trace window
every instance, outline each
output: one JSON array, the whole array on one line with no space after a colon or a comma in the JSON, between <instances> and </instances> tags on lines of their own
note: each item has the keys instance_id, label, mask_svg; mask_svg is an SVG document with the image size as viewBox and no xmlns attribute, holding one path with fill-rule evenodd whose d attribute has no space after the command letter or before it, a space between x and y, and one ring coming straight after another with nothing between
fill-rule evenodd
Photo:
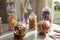
<instances>
[{"instance_id":1,"label":"window","mask_svg":"<svg viewBox=\"0 0 60 40\"><path fill-rule=\"evenodd\" d=\"M60 26L60 0L54 0L54 23L59 24Z\"/></svg>"}]
</instances>

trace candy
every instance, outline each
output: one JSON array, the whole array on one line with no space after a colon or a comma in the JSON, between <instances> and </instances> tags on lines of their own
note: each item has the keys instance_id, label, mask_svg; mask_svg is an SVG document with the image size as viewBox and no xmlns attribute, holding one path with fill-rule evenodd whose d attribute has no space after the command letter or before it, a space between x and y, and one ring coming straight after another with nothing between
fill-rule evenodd
<instances>
[{"instance_id":1,"label":"candy","mask_svg":"<svg viewBox=\"0 0 60 40\"><path fill-rule=\"evenodd\" d=\"M30 29L34 30L37 29L37 18L35 14L33 13L35 12L32 12L29 17L29 29Z\"/></svg>"},{"instance_id":2,"label":"candy","mask_svg":"<svg viewBox=\"0 0 60 40\"><path fill-rule=\"evenodd\" d=\"M14 28L14 38L17 39L23 39L25 35L25 30L26 28L21 24L16 24Z\"/></svg>"}]
</instances>

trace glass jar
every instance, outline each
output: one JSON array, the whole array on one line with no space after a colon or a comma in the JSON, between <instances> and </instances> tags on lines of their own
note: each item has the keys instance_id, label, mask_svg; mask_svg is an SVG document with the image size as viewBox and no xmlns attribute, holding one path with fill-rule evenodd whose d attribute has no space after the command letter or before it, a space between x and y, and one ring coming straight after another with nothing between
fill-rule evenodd
<instances>
[{"instance_id":1,"label":"glass jar","mask_svg":"<svg viewBox=\"0 0 60 40\"><path fill-rule=\"evenodd\" d=\"M37 27L37 16L33 13L35 12L31 12L31 14L29 16L29 29L35 30Z\"/></svg>"},{"instance_id":2,"label":"glass jar","mask_svg":"<svg viewBox=\"0 0 60 40\"><path fill-rule=\"evenodd\" d=\"M26 29L21 23L17 23L16 25L15 23L14 32L14 38L20 40L18 39L23 39L25 35L25 29Z\"/></svg>"}]
</instances>

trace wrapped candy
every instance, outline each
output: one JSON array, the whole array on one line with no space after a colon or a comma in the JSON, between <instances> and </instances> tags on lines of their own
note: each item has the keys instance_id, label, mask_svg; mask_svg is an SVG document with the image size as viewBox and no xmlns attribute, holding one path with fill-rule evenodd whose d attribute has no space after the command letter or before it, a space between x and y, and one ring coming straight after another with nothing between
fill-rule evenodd
<instances>
[{"instance_id":1,"label":"wrapped candy","mask_svg":"<svg viewBox=\"0 0 60 40\"><path fill-rule=\"evenodd\" d=\"M12 12L11 11L9 18L9 30L14 30L14 25L17 21L17 17L16 13Z\"/></svg>"},{"instance_id":2,"label":"wrapped candy","mask_svg":"<svg viewBox=\"0 0 60 40\"><path fill-rule=\"evenodd\" d=\"M50 27L50 22L48 21L40 21L42 22L38 22L38 27L37 25L38 29L38 33L41 34L46 35L46 34L48 31Z\"/></svg>"},{"instance_id":3,"label":"wrapped candy","mask_svg":"<svg viewBox=\"0 0 60 40\"><path fill-rule=\"evenodd\" d=\"M29 29L35 30L37 27L37 17L34 13L33 11L29 16Z\"/></svg>"},{"instance_id":4,"label":"wrapped candy","mask_svg":"<svg viewBox=\"0 0 60 40\"><path fill-rule=\"evenodd\" d=\"M48 21L51 22L51 10L47 5L44 9L43 7L42 14L42 20Z\"/></svg>"},{"instance_id":5,"label":"wrapped candy","mask_svg":"<svg viewBox=\"0 0 60 40\"><path fill-rule=\"evenodd\" d=\"M0 36L2 33L2 21L0 16Z\"/></svg>"},{"instance_id":6,"label":"wrapped candy","mask_svg":"<svg viewBox=\"0 0 60 40\"><path fill-rule=\"evenodd\" d=\"M19 40L24 38L25 34L25 29L27 29L23 26L24 25L20 23L16 23L14 29L14 38Z\"/></svg>"}]
</instances>

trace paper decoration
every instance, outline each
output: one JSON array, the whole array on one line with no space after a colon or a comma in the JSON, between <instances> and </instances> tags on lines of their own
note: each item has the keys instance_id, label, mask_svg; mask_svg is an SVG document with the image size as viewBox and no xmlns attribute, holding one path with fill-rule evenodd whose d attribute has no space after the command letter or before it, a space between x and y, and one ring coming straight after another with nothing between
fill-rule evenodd
<instances>
[{"instance_id":1,"label":"paper decoration","mask_svg":"<svg viewBox=\"0 0 60 40\"><path fill-rule=\"evenodd\" d=\"M32 9L31 4L29 3L27 7L27 9L33 10Z\"/></svg>"},{"instance_id":2,"label":"paper decoration","mask_svg":"<svg viewBox=\"0 0 60 40\"><path fill-rule=\"evenodd\" d=\"M7 11L8 11L12 8L11 7L8 3L7 7Z\"/></svg>"}]
</instances>

